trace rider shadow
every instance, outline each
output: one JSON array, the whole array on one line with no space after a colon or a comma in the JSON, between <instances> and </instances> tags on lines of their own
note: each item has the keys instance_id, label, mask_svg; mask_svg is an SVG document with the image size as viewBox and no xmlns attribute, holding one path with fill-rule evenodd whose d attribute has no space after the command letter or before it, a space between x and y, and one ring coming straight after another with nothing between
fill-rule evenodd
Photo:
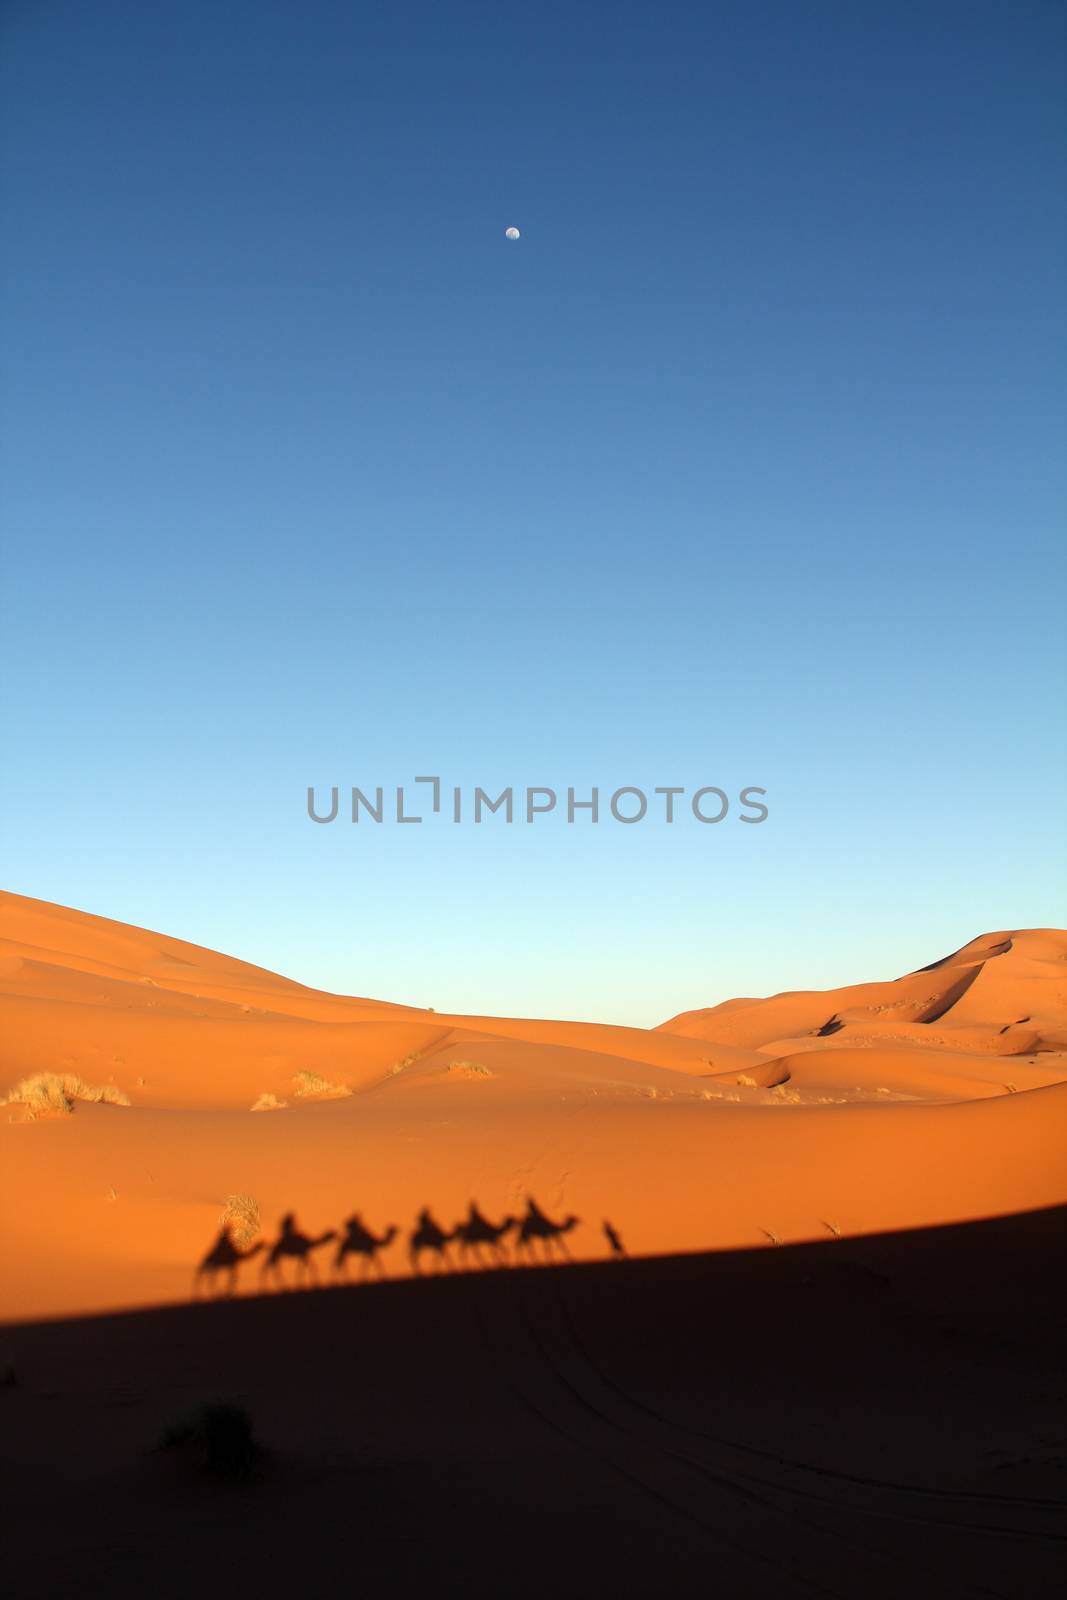
<instances>
[{"instance_id":1,"label":"rider shadow","mask_svg":"<svg viewBox=\"0 0 1067 1600\"><path fill-rule=\"evenodd\" d=\"M414 1275L421 1275L420 1260L428 1252L431 1262L436 1262L438 1271L454 1271L454 1263L448 1249L449 1243L457 1237L457 1230L445 1231L433 1216L429 1207L423 1207L418 1214L415 1227L409 1235L408 1252L411 1269Z\"/></svg>"},{"instance_id":2,"label":"rider shadow","mask_svg":"<svg viewBox=\"0 0 1067 1600\"><path fill-rule=\"evenodd\" d=\"M194 1299L202 1290L206 1296L211 1297L214 1291L219 1297L230 1297L236 1292L238 1267L243 1262L255 1256L265 1248L265 1243L260 1241L243 1251L236 1245L231 1234L230 1225L226 1224L194 1273L193 1291Z\"/></svg>"},{"instance_id":3,"label":"rider shadow","mask_svg":"<svg viewBox=\"0 0 1067 1600\"><path fill-rule=\"evenodd\" d=\"M501 1241L510 1230L518 1225L517 1219L508 1214L498 1224L494 1224L482 1214L476 1203L472 1199L466 1219L456 1225L452 1237L457 1241L460 1266L466 1266L471 1259L480 1267L503 1267L508 1265L507 1251Z\"/></svg>"},{"instance_id":4,"label":"rider shadow","mask_svg":"<svg viewBox=\"0 0 1067 1600\"><path fill-rule=\"evenodd\" d=\"M527 1202L527 1209L519 1224L519 1231L515 1249L516 1258L535 1265L538 1259L534 1249L534 1242L540 1239L544 1262L552 1262L554 1249L565 1261L573 1260L565 1240L565 1235L579 1225L580 1219L572 1214L557 1222L550 1219L530 1196Z\"/></svg>"},{"instance_id":5,"label":"rider shadow","mask_svg":"<svg viewBox=\"0 0 1067 1600\"><path fill-rule=\"evenodd\" d=\"M398 1233L395 1225L389 1225L379 1238L365 1226L359 1213L354 1213L344 1224L345 1230L339 1240L332 1271L336 1278L348 1280L348 1257L353 1254L362 1257L361 1280L368 1278L372 1267L376 1270L379 1277L384 1279L387 1275L378 1253L389 1245Z\"/></svg>"},{"instance_id":6,"label":"rider shadow","mask_svg":"<svg viewBox=\"0 0 1067 1600\"><path fill-rule=\"evenodd\" d=\"M266 1285L272 1281L276 1287L283 1289L301 1284L319 1284L319 1277L310 1253L336 1237L336 1230L329 1230L316 1237L305 1235L297 1227L294 1213L288 1213L281 1219L279 1236L268 1251L261 1270L261 1281ZM296 1284L287 1285L281 1270L281 1263L288 1258L296 1261Z\"/></svg>"}]
</instances>

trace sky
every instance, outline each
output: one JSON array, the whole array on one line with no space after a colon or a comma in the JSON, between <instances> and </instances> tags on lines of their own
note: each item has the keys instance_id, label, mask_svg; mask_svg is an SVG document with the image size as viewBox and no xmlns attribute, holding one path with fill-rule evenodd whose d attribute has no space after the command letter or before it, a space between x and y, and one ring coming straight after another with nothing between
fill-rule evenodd
<instances>
[{"instance_id":1,"label":"sky","mask_svg":"<svg viewBox=\"0 0 1067 1600\"><path fill-rule=\"evenodd\" d=\"M0 794L4 886L216 948L318 986L442 1009L650 1023L733 996L888 978L935 960L986 930L1063 922L1064 858L1064 50L1067 14L1061 4L821 0L711 3L277 0L5 0L0 35L2 450L0 646L6 731ZM346 792L405 786L410 810L428 809L422 774L464 791L552 786L561 806L534 821L347 822ZM606 809L616 788L723 788L732 807L719 825L661 811L623 826ZM309 821L307 787L343 791L336 823ZM595 787L603 814L566 823L565 791ZM767 821L742 824L736 798L747 785L766 789Z\"/></svg>"}]
</instances>

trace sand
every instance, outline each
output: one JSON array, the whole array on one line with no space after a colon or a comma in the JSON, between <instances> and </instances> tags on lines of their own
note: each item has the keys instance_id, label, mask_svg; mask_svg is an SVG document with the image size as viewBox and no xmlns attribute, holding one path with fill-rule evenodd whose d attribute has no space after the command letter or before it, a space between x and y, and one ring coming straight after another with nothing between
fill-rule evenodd
<instances>
[{"instance_id":1,"label":"sand","mask_svg":"<svg viewBox=\"0 0 1067 1600\"><path fill-rule=\"evenodd\" d=\"M448 1015L325 993L167 937L10 894L0 901L2 1303L0 1307L0 1487L7 1586L23 1600L85 1592L166 1600L247 1590L267 1599L348 1592L449 1597L693 1596L1040 1600L1059 1592L1064 1472L1061 1268L1067 1226L1065 992L1067 934L1049 930L994 933L905 978L822 993L787 994L688 1012L654 1029ZM450 1233L474 1199L491 1222L541 1215L561 1228L553 1265L495 1271L407 1248L418 1211ZM239 1480L219 1478L192 1449L161 1446L176 1423L219 1399L249 1415L258 1448ZM251 1256L241 1261L219 1222L232 1195ZM332 1270L345 1229L358 1248L344 1257L348 1286ZM218 1276L193 1276L213 1245ZM509 1266L518 1252L514 1228L501 1238ZM323 1286L293 1294L303 1268ZM277 1239L291 1246L264 1277Z\"/></svg>"},{"instance_id":2,"label":"sand","mask_svg":"<svg viewBox=\"0 0 1067 1600\"><path fill-rule=\"evenodd\" d=\"M1067 933L1046 929L986 934L940 962L898 979L823 992L789 993L688 1012L650 1030L567 1022L450 1015L316 991L239 961L164 936L20 896L0 897L1 1094L36 1074L64 1075L127 1098L129 1105L75 1101L65 1115L13 1100L0 1108L0 1207L5 1267L0 1316L12 1321L188 1300L194 1268L216 1237L228 1195L252 1196L268 1241L287 1211L310 1236L338 1230L354 1211L378 1237L391 1224L398 1232L378 1260L391 1277L411 1271L406 1238L423 1206L450 1232L474 1199L491 1221L521 1215L531 1195L549 1219L579 1218L562 1239L575 1260L604 1260L610 1252L601 1224L609 1219L632 1257L834 1240L1038 1210L1067 1201ZM238 1270L239 1292L258 1290L262 1257ZM335 1252L327 1243L307 1257L327 1279ZM301 1260L283 1262L283 1281L297 1281Z\"/></svg>"}]
</instances>

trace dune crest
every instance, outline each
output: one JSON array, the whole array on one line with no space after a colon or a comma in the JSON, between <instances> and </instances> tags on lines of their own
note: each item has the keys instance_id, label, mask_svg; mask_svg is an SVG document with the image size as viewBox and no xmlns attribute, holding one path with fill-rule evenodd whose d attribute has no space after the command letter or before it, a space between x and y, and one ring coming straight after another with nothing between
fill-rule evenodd
<instances>
[{"instance_id":1,"label":"dune crest","mask_svg":"<svg viewBox=\"0 0 1067 1600\"><path fill-rule=\"evenodd\" d=\"M555 1214L615 1220L633 1256L787 1242L962 1221L1067 1201L1061 1152L1067 1115L1067 932L1046 929L992 932L896 980L729 1002L681 1014L653 1029L446 1014L318 991L228 956L89 914L6 893L0 896L0 1097L41 1073L98 1087L95 1101L72 1100L68 1115L32 1117L16 1102L0 1109L0 1192L6 1215L18 1217L0 1315L19 1318L181 1299L216 1232L220 1204L235 1191L254 1196L268 1225L295 1209L318 1237L354 1211L403 1223L428 1206L452 1228L477 1198L491 1215L518 1214L534 1194ZM567 1246L578 1259L606 1252L598 1223L571 1231ZM401 1252L386 1261L392 1273L407 1270Z\"/></svg>"}]
</instances>

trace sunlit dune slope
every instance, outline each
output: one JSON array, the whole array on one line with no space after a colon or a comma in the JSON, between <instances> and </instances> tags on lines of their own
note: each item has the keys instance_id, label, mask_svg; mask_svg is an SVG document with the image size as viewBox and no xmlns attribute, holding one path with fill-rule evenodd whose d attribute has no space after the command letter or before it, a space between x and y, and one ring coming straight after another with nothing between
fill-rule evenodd
<instances>
[{"instance_id":1,"label":"sunlit dune slope","mask_svg":"<svg viewBox=\"0 0 1067 1600\"><path fill-rule=\"evenodd\" d=\"M1062 1146L1067 1118L1067 934L1051 930L988 934L942 961L895 981L729 1002L648 1030L582 1023L449 1015L321 992L181 941L13 895L0 896L0 1094L0 1205L8 1238L2 1313L21 1316L179 1298L189 1292L191 1270L212 1239L228 1194L251 1194L269 1234L285 1209L320 1233L358 1208L373 1226L407 1229L417 1208L429 1204L449 1229L475 1197L490 1216L518 1215L531 1194L553 1214L579 1217L566 1242L578 1257L604 1254L601 1219L610 1217L632 1252L650 1254L914 1227L1058 1204L1067 1198ZM68 1110L26 1088L15 1086L42 1073L66 1079ZM391 1272L408 1270L402 1236L383 1257ZM81 1103L80 1093L104 1090L129 1105Z\"/></svg>"},{"instance_id":2,"label":"sunlit dune slope","mask_svg":"<svg viewBox=\"0 0 1067 1600\"><path fill-rule=\"evenodd\" d=\"M661 1025L661 1030L673 1035L776 1052L777 1041L805 1036L819 1040L892 1042L974 1050L992 1054L1014 1055L1067 1049L1067 934L1060 930L1025 930L984 935L945 958L893 982L871 983L830 991L787 992L764 999L734 1000L713 1008L686 1012Z\"/></svg>"}]
</instances>

